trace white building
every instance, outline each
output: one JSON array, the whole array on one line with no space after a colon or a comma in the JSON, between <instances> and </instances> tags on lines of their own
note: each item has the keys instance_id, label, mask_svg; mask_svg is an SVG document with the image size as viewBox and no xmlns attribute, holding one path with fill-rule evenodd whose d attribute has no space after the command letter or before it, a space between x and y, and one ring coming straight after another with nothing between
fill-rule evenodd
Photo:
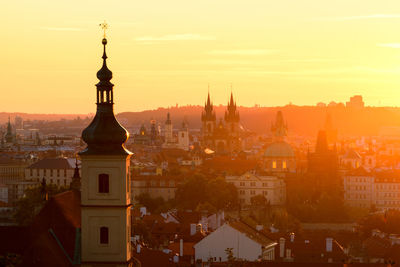
<instances>
[{"instance_id":1,"label":"white building","mask_svg":"<svg viewBox=\"0 0 400 267\"><path fill-rule=\"evenodd\" d=\"M286 187L285 183L282 179L275 176L259 176L248 172L240 176L226 176L226 181L234 184L238 190L239 197L241 205L251 205L251 198L257 195L262 195L268 200L271 205L284 205L286 200Z\"/></svg>"},{"instance_id":2,"label":"white building","mask_svg":"<svg viewBox=\"0 0 400 267\"><path fill-rule=\"evenodd\" d=\"M275 257L275 247L277 243L271 240L262 233L244 223L238 221L226 223L200 241L194 245L195 251L195 259L205 262L209 261L220 262L224 262L228 260L226 251L228 248L232 248L233 258L249 261L256 261L260 259L264 260L273 261Z\"/></svg>"},{"instance_id":3,"label":"white building","mask_svg":"<svg viewBox=\"0 0 400 267\"><path fill-rule=\"evenodd\" d=\"M373 204L374 178L373 174L367 171L361 167L349 173L348 175L344 176L343 184L344 188L344 198L345 204L353 207L368 208Z\"/></svg>"},{"instance_id":4,"label":"white building","mask_svg":"<svg viewBox=\"0 0 400 267\"><path fill-rule=\"evenodd\" d=\"M47 158L39 161L31 165L25 169L25 176L26 180L40 182L44 178L47 184L55 184L58 186L69 186L72 181L75 165L75 159L61 158Z\"/></svg>"},{"instance_id":5,"label":"white building","mask_svg":"<svg viewBox=\"0 0 400 267\"><path fill-rule=\"evenodd\" d=\"M358 168L344 177L343 186L344 184L344 200L347 205L355 207L365 208L369 208L372 206L380 210L393 209L400 209L400 173L395 171L386 172L369 172L362 168Z\"/></svg>"}]
</instances>

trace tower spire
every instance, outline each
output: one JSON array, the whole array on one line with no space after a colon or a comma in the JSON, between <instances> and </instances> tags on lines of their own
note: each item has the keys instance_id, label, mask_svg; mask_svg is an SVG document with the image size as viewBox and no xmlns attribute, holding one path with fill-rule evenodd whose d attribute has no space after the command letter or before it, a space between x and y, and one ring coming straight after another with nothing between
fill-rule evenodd
<instances>
[{"instance_id":1,"label":"tower spire","mask_svg":"<svg viewBox=\"0 0 400 267\"><path fill-rule=\"evenodd\" d=\"M97 73L97 77L100 81L96 84L97 90L97 103L96 101L97 108L96 115L91 123L82 133L82 139L86 142L87 147L84 151L80 152L80 155L85 154L128 154L132 153L125 149L124 144L129 137L129 134L124 127L122 127L116 119L113 110L113 85L110 81L112 78L112 73L108 68L106 62L107 57L106 52L107 38L102 38L103 52L103 64L101 68ZM103 29L107 29L108 25L100 24Z\"/></svg>"}]
</instances>

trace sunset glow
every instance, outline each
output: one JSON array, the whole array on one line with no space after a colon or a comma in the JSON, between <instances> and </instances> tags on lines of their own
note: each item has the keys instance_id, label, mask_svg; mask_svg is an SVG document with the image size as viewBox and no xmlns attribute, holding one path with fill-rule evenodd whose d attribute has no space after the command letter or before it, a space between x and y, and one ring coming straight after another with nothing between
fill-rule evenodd
<instances>
[{"instance_id":1,"label":"sunset glow","mask_svg":"<svg viewBox=\"0 0 400 267\"><path fill-rule=\"evenodd\" d=\"M378 106L399 106L400 68L400 2L395 0L382 3L378 1L338 1L330 2L314 0L300 1L229 1L225 0L185 1L115 1L111 7L109 1L46 1L13 1L3 4L0 19L2 25L1 38L2 62L0 66L3 90L7 90L1 111L13 111L37 113L88 113L94 110L96 74L101 65L100 44L103 32L97 25L106 20L110 27L107 33L109 42L108 49L109 65L114 74L116 112L135 111L186 104L203 105L206 97L208 84L215 104L227 104L231 86L239 105L281 106L291 102L298 105L314 105L318 102L346 102L351 95L362 94L367 105Z\"/></svg>"}]
</instances>

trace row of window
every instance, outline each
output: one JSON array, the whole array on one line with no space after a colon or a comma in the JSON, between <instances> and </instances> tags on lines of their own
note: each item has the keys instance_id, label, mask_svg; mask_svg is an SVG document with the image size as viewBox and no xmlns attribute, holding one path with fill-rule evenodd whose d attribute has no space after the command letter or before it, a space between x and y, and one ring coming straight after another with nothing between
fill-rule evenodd
<instances>
[{"instance_id":1,"label":"row of window","mask_svg":"<svg viewBox=\"0 0 400 267\"><path fill-rule=\"evenodd\" d=\"M375 185L375 189L380 190L400 190L400 185ZM367 186L365 185L349 185L345 188L347 188L347 190L367 190Z\"/></svg>"},{"instance_id":2,"label":"row of window","mask_svg":"<svg viewBox=\"0 0 400 267\"><path fill-rule=\"evenodd\" d=\"M382 197L389 198L400 198L400 193L390 193L378 194L377 192L376 196L382 198ZM367 199L368 195L364 194L354 194L350 195L350 194L346 197L349 199Z\"/></svg>"},{"instance_id":3,"label":"row of window","mask_svg":"<svg viewBox=\"0 0 400 267\"><path fill-rule=\"evenodd\" d=\"M48 172L49 176L54 176L54 169L43 169L43 176L46 176ZM59 177L61 172L62 173L65 178L67 175L67 169L61 169L63 170L57 169L55 169L57 177ZM35 169L36 170L36 176L39 176L40 170L41 169ZM30 169L30 176L33 176L33 169Z\"/></svg>"},{"instance_id":4,"label":"row of window","mask_svg":"<svg viewBox=\"0 0 400 267\"><path fill-rule=\"evenodd\" d=\"M253 187L255 187L257 185L256 182L250 182L250 186ZM241 182L238 184L242 187L246 186L246 182ZM268 187L268 183L267 182L263 182L262 185L262 187Z\"/></svg>"},{"instance_id":5,"label":"row of window","mask_svg":"<svg viewBox=\"0 0 400 267\"><path fill-rule=\"evenodd\" d=\"M245 195L246 193L246 191L244 190L239 190L239 195ZM255 195L256 193L256 191L254 190L250 190L250 195ZM264 191L266 190L262 191L262 193L264 196L268 195L268 191Z\"/></svg>"},{"instance_id":6,"label":"row of window","mask_svg":"<svg viewBox=\"0 0 400 267\"><path fill-rule=\"evenodd\" d=\"M281 164L281 166L279 166L283 169L286 169L287 167L287 163L286 161L282 161ZM272 168L275 169L277 168L277 161L272 161Z\"/></svg>"},{"instance_id":7,"label":"row of window","mask_svg":"<svg viewBox=\"0 0 400 267\"><path fill-rule=\"evenodd\" d=\"M62 179L64 180L58 179L46 179L46 183L55 184L57 184L59 187L61 184L65 186L67 185L67 179ZM41 179L40 178L36 178L36 179L37 182L41 182Z\"/></svg>"}]
</instances>

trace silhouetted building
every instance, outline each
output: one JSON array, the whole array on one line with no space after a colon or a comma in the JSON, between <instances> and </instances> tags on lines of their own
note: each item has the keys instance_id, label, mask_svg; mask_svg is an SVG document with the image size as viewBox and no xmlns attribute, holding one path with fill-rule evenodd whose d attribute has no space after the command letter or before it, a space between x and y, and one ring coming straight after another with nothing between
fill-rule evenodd
<instances>
[{"instance_id":1,"label":"silhouetted building","mask_svg":"<svg viewBox=\"0 0 400 267\"><path fill-rule=\"evenodd\" d=\"M336 148L330 149L329 150L327 138L326 131L320 130L318 134L316 145L315 152L312 153L308 152L308 177L312 179L312 184L314 188L318 193L329 192L340 190L340 181L338 173L338 158Z\"/></svg>"},{"instance_id":2,"label":"silhouetted building","mask_svg":"<svg viewBox=\"0 0 400 267\"><path fill-rule=\"evenodd\" d=\"M241 151L242 147L240 127L240 118L236 103L233 98L232 92L230 99L228 102L227 109L224 116L224 121L221 117L217 125L216 120L216 115L209 94L208 95L204 110L201 117L202 123L202 143L203 147L208 148L218 153L222 154Z\"/></svg>"},{"instance_id":3,"label":"silhouetted building","mask_svg":"<svg viewBox=\"0 0 400 267\"><path fill-rule=\"evenodd\" d=\"M273 133L273 142L269 145L267 147L264 153L264 169L268 172L279 173L292 172L296 172L296 158L293 149L285 140L287 133L288 128L284 121L282 112L278 111L276 116L276 120L274 124L272 124L271 129Z\"/></svg>"},{"instance_id":4,"label":"silhouetted building","mask_svg":"<svg viewBox=\"0 0 400 267\"><path fill-rule=\"evenodd\" d=\"M363 99L361 95L355 95L350 98L350 101L346 102L346 107L349 108L363 108L364 106L364 104Z\"/></svg>"},{"instance_id":5,"label":"silhouetted building","mask_svg":"<svg viewBox=\"0 0 400 267\"><path fill-rule=\"evenodd\" d=\"M103 60L103 67L96 73L100 83L96 83L97 91L97 109L95 117L88 127L82 131L82 138L88 146L79 153L81 160L82 179L81 190L81 263L85 266L92 266L96 264L109 264L115 266L131 266L132 256L132 251L130 239L131 235L131 213L130 162L131 152L126 149L124 145L129 136L128 131L120 125L115 116L113 110L114 101L113 96L112 72L108 68L106 64L106 47L107 41L104 37L102 43L104 47Z\"/></svg>"}]
</instances>

